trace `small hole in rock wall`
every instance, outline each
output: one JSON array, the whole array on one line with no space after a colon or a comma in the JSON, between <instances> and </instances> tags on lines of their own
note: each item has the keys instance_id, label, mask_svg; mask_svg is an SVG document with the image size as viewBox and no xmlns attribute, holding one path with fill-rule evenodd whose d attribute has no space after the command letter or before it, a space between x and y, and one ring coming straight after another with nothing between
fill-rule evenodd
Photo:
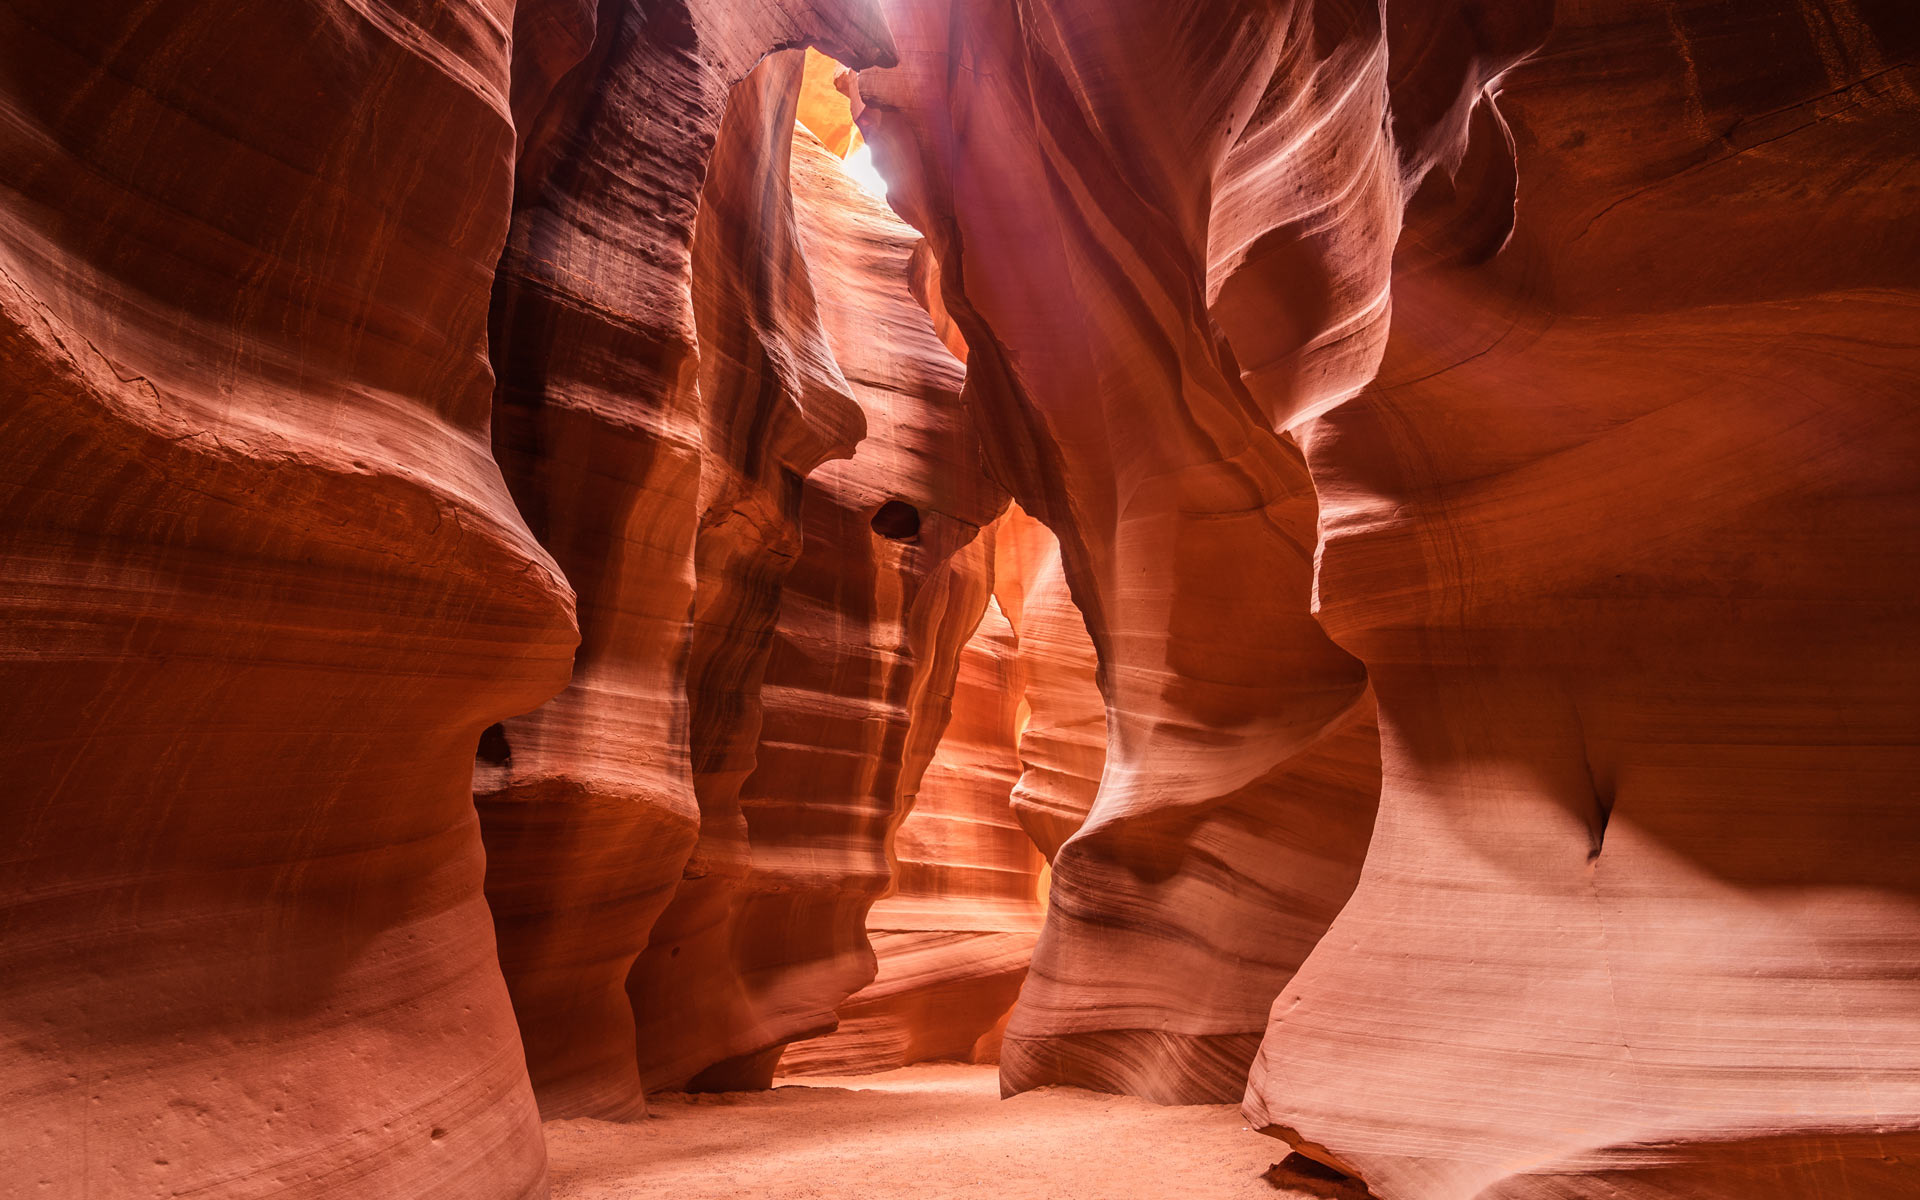
<instances>
[{"instance_id":1,"label":"small hole in rock wall","mask_svg":"<svg viewBox=\"0 0 1920 1200\"><path fill-rule=\"evenodd\" d=\"M899 500L889 500L879 507L871 519L871 526L876 533L891 540L904 541L916 541L922 524L919 511L911 505Z\"/></svg>"}]
</instances>

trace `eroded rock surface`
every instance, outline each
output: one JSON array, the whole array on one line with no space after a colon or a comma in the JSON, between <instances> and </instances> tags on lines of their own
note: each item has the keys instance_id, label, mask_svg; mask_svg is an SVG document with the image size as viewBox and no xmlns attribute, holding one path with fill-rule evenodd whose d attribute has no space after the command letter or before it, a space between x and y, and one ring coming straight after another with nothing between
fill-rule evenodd
<instances>
[{"instance_id":1,"label":"eroded rock surface","mask_svg":"<svg viewBox=\"0 0 1920 1200\"><path fill-rule=\"evenodd\" d=\"M1010 794L1010 805L1020 825L1049 863L1092 810L1106 756L1106 711L1098 685L1096 651L1066 581L1058 541L1047 528L1014 505L996 527L996 598L1017 631L1016 652L1022 704L1017 736L1020 773Z\"/></svg>"},{"instance_id":2,"label":"eroded rock surface","mask_svg":"<svg viewBox=\"0 0 1920 1200\"><path fill-rule=\"evenodd\" d=\"M1016 748L1023 693L1016 634L997 603L990 599L978 625L960 655L950 721L906 815L891 839L889 890L867 914L866 930L878 964L875 979L840 1005L835 1033L788 1047L779 1068L785 1074L871 1072L932 1060L995 1061L999 1040L991 1035L1018 995L1044 914L1039 894L1042 859L1014 817L1009 798L1020 768Z\"/></svg>"},{"instance_id":3,"label":"eroded rock surface","mask_svg":"<svg viewBox=\"0 0 1920 1200\"><path fill-rule=\"evenodd\" d=\"M1385 772L1379 829L1354 898L1282 996L1248 1095L1249 1114L1357 1174L1386 1200L1920 1195L1920 990L1916 990L1920 814L1913 801L1920 457L1915 159L1920 153L1913 16L1885 4L1563 5L1553 40L1502 86L1518 162L1518 224L1504 253L1480 262L1433 254L1433 231L1461 225L1447 188L1414 204L1395 286L1393 332L1379 379L1304 438L1322 504L1321 619L1365 663L1380 701Z\"/></svg>"},{"instance_id":4,"label":"eroded rock surface","mask_svg":"<svg viewBox=\"0 0 1920 1200\"><path fill-rule=\"evenodd\" d=\"M979 412L993 470L1059 538L1065 574L1098 654L1109 738L1099 797L1055 857L1049 919L1007 1034L1001 1072L1009 1090L1063 1081L1181 1101L1237 1097L1273 997L1335 915L1360 871L1377 785L1370 699L1362 666L1328 640L1310 613L1315 498L1299 448L1274 428L1360 387L1373 367L1401 176L1384 138L1385 32L1356 14L1161 3L1089 7L1063 2L1016 12L982 4L903 3L891 15L902 66L860 75L861 122L891 180L895 205L926 233L941 261L946 306L971 352L968 400ZM1275 326L1274 313L1257 310L1263 280L1301 274L1301 263L1317 268L1322 294L1253 359L1240 363L1220 327Z\"/></svg>"},{"instance_id":5,"label":"eroded rock surface","mask_svg":"<svg viewBox=\"0 0 1920 1200\"><path fill-rule=\"evenodd\" d=\"M853 1L821 7L605 4L592 51L523 125L514 223L493 299L493 354L499 374L494 443L519 505L580 592L582 639L571 687L546 707L489 732L479 749L475 783L490 855L488 895L544 1115L637 1116L643 1102L627 976L701 836L714 847L730 836L727 796L713 796L709 820L695 794L695 763L748 754L757 731L757 669L779 601L777 582L797 543L791 481L859 437L859 418L822 338L785 202L786 152L802 55L784 52L743 81L772 47L815 38L855 63L889 55L884 23L870 5Z\"/></svg>"},{"instance_id":6,"label":"eroded rock surface","mask_svg":"<svg viewBox=\"0 0 1920 1200\"><path fill-rule=\"evenodd\" d=\"M537 1198L547 1191L538 1116L637 1117L646 1087L764 1087L787 1043L796 1069L1001 1055L1007 1091L1065 1082L1177 1102L1244 1099L1250 1121L1294 1146L1272 1184L1390 1200L1729 1200L1920 1195L1920 809L1915 808L1920 346L1920 21L1893 0L1248 0L489 0L112 5L11 0L0 15L0 984L0 1191L11 1196ZM869 139L912 232L834 161Z\"/></svg>"},{"instance_id":7,"label":"eroded rock surface","mask_svg":"<svg viewBox=\"0 0 1920 1200\"><path fill-rule=\"evenodd\" d=\"M875 962L863 928L867 909L888 885L887 837L913 795L945 727L960 649L978 621L991 589L991 547L976 538L1006 499L984 475L958 400L963 373L907 287L914 234L846 175L834 157L803 129L793 137L793 210L832 362L864 417L866 434L851 458L819 468L785 498L797 506L793 560L776 608L751 588L739 592L770 620L757 696L737 690L752 677L736 665L693 679L693 707L756 700L763 713L749 745L736 740L695 767L703 805L703 843L629 982L640 1024L642 1072L652 1086L766 1087L785 1043L832 1029L835 1007L873 978Z\"/></svg>"},{"instance_id":8,"label":"eroded rock surface","mask_svg":"<svg viewBox=\"0 0 1920 1200\"><path fill-rule=\"evenodd\" d=\"M575 639L570 588L523 523L488 452L487 299L508 219L515 160L506 4L103 4L62 1L0 7L0 654L6 733L0 744L0 1190L23 1196L509 1198L545 1195L545 1154L482 891L483 854L469 788L472 749L483 728L563 688ZM558 7L522 47L558 70L586 39L589 14Z\"/></svg>"},{"instance_id":9,"label":"eroded rock surface","mask_svg":"<svg viewBox=\"0 0 1920 1200\"><path fill-rule=\"evenodd\" d=\"M1914 151L1913 20L1879 5L1630 5L1565 13L1544 57L1503 84L1512 127L1492 103L1492 83L1545 33L1545 6L1389 6L1384 26L1330 4L1280 17L1107 6L1097 21L1065 2L1004 14L939 3L897 22L903 67L861 76L866 132L906 181L899 198L942 256L949 308L973 352L969 398L986 410L995 465L1062 539L1068 577L1093 629L1114 737L1089 822L1062 847L1054 910L1008 1042L1007 1085L1050 1072L1163 1094L1206 1076L1125 1030L1077 1039L1072 1022L1100 1008L1098 986L1042 967L1074 939L1075 846L1100 843L1108 803L1145 779L1188 783L1126 723L1213 673L1169 655L1151 690L1128 685L1143 638L1111 598L1155 568L1126 558L1127 517L1178 474L1129 475L1180 436L1110 414L1179 410L1214 440L1218 462L1259 441L1199 402L1223 391L1304 445L1322 507L1313 602L1328 631L1365 663L1382 710L1386 798L1360 890L1280 998L1248 1099L1253 1118L1385 1197L1898 1193L1915 1185L1912 958L1914 810L1895 791L1911 767L1912 585L1913 531L1914 358L1909 166ZM1205 749L1225 760L1253 706L1245 696ZM1413 199L1390 294L1400 313L1387 347L1388 256ZM1136 955L1103 954L1099 970L1152 983ZM1183 832L1154 847L1167 865L1204 842ZM1212 345L1224 390L1182 354ZM1144 849L1102 902L1150 873ZM1141 333L1074 352L1129 319ZM1160 401L1126 393L1161 368ZM1168 581L1174 617L1204 610ZM1297 611L1275 571L1265 603ZM1238 578L1261 578L1245 539Z\"/></svg>"}]
</instances>

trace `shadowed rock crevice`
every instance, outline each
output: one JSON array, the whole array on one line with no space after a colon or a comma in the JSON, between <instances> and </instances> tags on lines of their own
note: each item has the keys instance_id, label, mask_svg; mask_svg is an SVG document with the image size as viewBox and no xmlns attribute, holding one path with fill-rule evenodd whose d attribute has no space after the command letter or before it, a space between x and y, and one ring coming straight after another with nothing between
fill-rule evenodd
<instances>
[{"instance_id":1,"label":"shadowed rock crevice","mask_svg":"<svg viewBox=\"0 0 1920 1200\"><path fill-rule=\"evenodd\" d=\"M869 522L875 533L894 541L916 541L920 528L920 513L911 505L899 500L888 500L877 509Z\"/></svg>"},{"instance_id":2,"label":"shadowed rock crevice","mask_svg":"<svg viewBox=\"0 0 1920 1200\"><path fill-rule=\"evenodd\" d=\"M1297 1150L1279 1163L1273 1164L1261 1177L1275 1189L1291 1195L1321 1198L1325 1200L1376 1200L1362 1182L1346 1172L1317 1160Z\"/></svg>"}]
</instances>

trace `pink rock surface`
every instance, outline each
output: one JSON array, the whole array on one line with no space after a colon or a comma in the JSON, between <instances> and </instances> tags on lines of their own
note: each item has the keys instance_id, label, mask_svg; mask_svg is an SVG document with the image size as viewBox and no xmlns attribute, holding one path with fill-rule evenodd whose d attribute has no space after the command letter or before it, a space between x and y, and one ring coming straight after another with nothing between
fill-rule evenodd
<instances>
[{"instance_id":1,"label":"pink rock surface","mask_svg":"<svg viewBox=\"0 0 1920 1200\"><path fill-rule=\"evenodd\" d=\"M1016 652L1022 703L1017 739L1020 772L1010 794L1010 805L1022 828L1050 863L1062 845L1080 827L1094 804L1106 756L1106 712L1096 679L1096 654L1083 617L1070 596L1057 541L1047 528L1014 505L996 527L996 597L1017 629Z\"/></svg>"},{"instance_id":2,"label":"pink rock surface","mask_svg":"<svg viewBox=\"0 0 1920 1200\"><path fill-rule=\"evenodd\" d=\"M738 589L768 626L753 743L741 722L695 766L704 808L702 846L628 982L640 1024L642 1074L652 1086L704 1089L767 1085L785 1043L832 1029L835 1007L873 978L875 962L864 928L867 909L888 885L887 836L907 807L945 726L960 649L980 617L991 587L991 550L975 537L1006 501L983 473L958 401L963 368L941 344L907 286L914 236L877 198L864 193L810 134L794 133L793 200L802 264L810 274L831 363L864 416L866 435L851 458L824 465L782 499L798 506L789 571L775 609L761 588ZM701 706L739 704L751 669L717 659L702 677L698 633L693 698L698 739ZM758 241L734 239L743 253L759 251Z\"/></svg>"},{"instance_id":3,"label":"pink rock surface","mask_svg":"<svg viewBox=\"0 0 1920 1200\"><path fill-rule=\"evenodd\" d=\"M751 749L756 695L750 662L762 654L777 593L760 586L783 569L795 531L738 535L728 511L777 524L785 471L803 475L826 453L847 453L859 426L819 332L782 202L760 203L763 185L783 178L799 52L766 64L752 85L739 83L772 47L816 37L853 62L872 62L889 54L884 24L868 3L814 6L607 5L590 53L523 125L514 219L494 296L492 354L498 371L493 442L521 510L579 590L582 639L570 688L547 706L487 733L474 779L489 851L488 896L543 1115L637 1116L643 1102L627 976L699 836L723 838L724 816L703 827L692 756ZM687 694L690 637L694 670L722 677ZM706 572L696 575L696 531L706 519ZM695 246L697 223L728 236ZM730 93L737 97L730 135L720 129Z\"/></svg>"},{"instance_id":4,"label":"pink rock surface","mask_svg":"<svg viewBox=\"0 0 1920 1200\"><path fill-rule=\"evenodd\" d=\"M789 1046L779 1065L783 1075L880 1071L928 1060L994 1061L998 1039L989 1038L1018 995L1041 923L1040 870L1044 861L1013 816L1009 796L1021 768L1015 747L1023 697L1016 635L995 601L991 600L960 656L950 721L907 813L891 839L889 890L867 914L866 929L878 964L875 979L840 1005L835 1033Z\"/></svg>"},{"instance_id":5,"label":"pink rock surface","mask_svg":"<svg viewBox=\"0 0 1920 1200\"><path fill-rule=\"evenodd\" d=\"M519 1198L545 1195L545 1154L482 891L483 854L467 782L481 729L560 690L575 640L570 589L522 522L487 450L486 309L514 176L506 4L113 5L64 1L0 8L0 638L6 734L0 745L0 1191L19 1196ZM563 62L582 35L559 8L526 51Z\"/></svg>"},{"instance_id":6,"label":"pink rock surface","mask_svg":"<svg viewBox=\"0 0 1920 1200\"><path fill-rule=\"evenodd\" d=\"M1432 254L1433 230L1459 227L1454 196L1426 196L1414 205L1395 287L1393 333L1378 380L1304 438L1322 503L1321 619L1366 664L1380 703L1385 773L1379 828L1355 897L1281 997L1247 1096L1249 1116L1361 1177L1384 1200L1920 1195L1919 809L1914 806L1917 528L1916 306L1914 21L1888 5L1562 5L1553 40L1501 86L1519 168L1518 224L1503 254L1475 261Z\"/></svg>"},{"instance_id":7,"label":"pink rock surface","mask_svg":"<svg viewBox=\"0 0 1920 1200\"><path fill-rule=\"evenodd\" d=\"M10 0L0 14L0 1196L538 1200L548 1189L540 1115L634 1119L647 1088L765 1087L783 1053L793 1071L999 1057L1006 1092L1062 1082L1172 1102L1231 1102L1296 1151L1257 1186L1388 1200L1778 1200L1920 1196L1920 712L1919 540L1920 22L1896 0L1021 0L487 0L113 5ZM835 161L868 137L902 221Z\"/></svg>"},{"instance_id":8,"label":"pink rock surface","mask_svg":"<svg viewBox=\"0 0 1920 1200\"><path fill-rule=\"evenodd\" d=\"M729 99L702 201L694 248L695 305L701 344L701 426L707 454L700 479L692 638L687 680L693 772L700 811L699 841L626 984L638 1026L640 1071L648 1087L681 1086L713 1064L734 1056L737 1040L756 1038L758 1022L733 964L733 930L753 854L739 790L754 769L763 713L763 682L781 608L784 579L802 549L802 479L825 459L849 454L865 432L864 421L827 343L799 236L788 179L803 56L796 50L767 58Z\"/></svg>"},{"instance_id":9,"label":"pink rock surface","mask_svg":"<svg viewBox=\"0 0 1920 1200\"><path fill-rule=\"evenodd\" d=\"M1380 146L1384 38L1334 27L1331 41L1362 43L1316 75L1306 14L1183 4L1082 5L1064 2L1014 12L974 3L904 3L889 10L902 66L860 74L861 124L891 180L894 205L926 232L941 262L946 306L971 350L968 401L978 411L992 469L1060 539L1065 575L1098 652L1109 739L1099 797L1055 857L1049 917L1003 1049L1002 1080L1010 1090L1063 1081L1189 1102L1238 1096L1271 1000L1338 910L1359 872L1376 790L1370 699L1361 665L1328 640L1309 612L1315 501L1302 454L1271 422L1360 386L1372 364L1364 353L1332 353L1290 370L1270 347L1272 384L1245 379L1209 308L1210 216L1217 205L1248 277L1282 272L1305 251L1255 254L1258 229L1309 219L1352 193L1392 192L1399 177ZM1253 173L1236 151L1263 138L1293 166L1286 212L1243 213L1232 185ZM1364 277L1320 306L1309 335L1348 317ZM1220 320L1264 320L1225 295ZM1357 240L1378 257L1391 239L1386 228ZM1345 128L1368 131L1368 145L1342 147ZM1385 223L1393 206L1375 202L1361 215ZM1303 77L1313 104L1290 104Z\"/></svg>"}]
</instances>

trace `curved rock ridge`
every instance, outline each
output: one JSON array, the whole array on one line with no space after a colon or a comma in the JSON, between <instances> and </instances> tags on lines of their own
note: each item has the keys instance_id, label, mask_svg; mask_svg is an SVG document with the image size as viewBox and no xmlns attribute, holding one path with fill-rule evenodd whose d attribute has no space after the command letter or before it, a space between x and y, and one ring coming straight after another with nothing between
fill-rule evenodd
<instances>
[{"instance_id":1,"label":"curved rock ridge","mask_svg":"<svg viewBox=\"0 0 1920 1200\"><path fill-rule=\"evenodd\" d=\"M994 552L994 598L962 654L952 719L909 814L895 836L893 889L868 913L867 930L879 963L876 979L841 1005L835 1033L789 1046L778 1067L787 1075L870 1072L933 1059L997 1062L1006 1019L1026 973L1045 908L1050 858L1084 819L1093 802L1105 748L1105 713L1096 682L1093 647L1064 582L1057 542L1046 528L1012 504L991 530ZM915 272L938 270L916 249ZM934 318L941 320L936 284ZM916 273L916 295L926 280Z\"/></svg>"},{"instance_id":2,"label":"curved rock ridge","mask_svg":"<svg viewBox=\"0 0 1920 1200\"><path fill-rule=\"evenodd\" d=\"M1016 738L1019 773L1008 800L1016 819L1049 863L1092 810L1106 754L1106 712L1096 677L1096 655L1087 628L1067 585L1058 542L1047 528L1015 504L996 526L996 599L1017 631L1016 652L1022 700Z\"/></svg>"},{"instance_id":3,"label":"curved rock ridge","mask_svg":"<svg viewBox=\"0 0 1920 1200\"><path fill-rule=\"evenodd\" d=\"M1001 1077L1009 1091L1054 1081L1136 1092L1164 1102L1237 1099L1272 999L1331 921L1359 875L1378 785L1371 699L1361 664L1330 641L1310 613L1316 502L1302 453L1284 429L1355 393L1373 372L1384 338L1385 286L1404 188L1448 155L1484 86L1539 25L1533 6L1437 6L1389 26L1374 6L1051 2L1009 9L967 0L925 0L889 9L901 66L859 74L860 119L902 214L925 232L941 264L946 306L971 352L967 400L979 415L992 471L1059 537L1065 575L1097 651L1108 737L1101 784L1088 816L1056 854L1048 920L1007 1034ZM1434 60L1390 73L1388 41L1436 31ZM1404 122L1386 104L1397 92L1410 97Z\"/></svg>"},{"instance_id":4,"label":"curved rock ridge","mask_svg":"<svg viewBox=\"0 0 1920 1200\"><path fill-rule=\"evenodd\" d=\"M1043 917L1038 878L1043 860L1013 816L1008 799L1019 770L1016 742L1023 699L1015 632L997 603L991 599L960 657L949 725L892 842L890 887L867 915L866 930L877 960L876 978L838 1007L839 1026L834 1034L789 1046L779 1065L785 1074L873 1072L929 1060L993 1061L998 1040L979 1045L1013 1006ZM997 539L1006 517L986 537Z\"/></svg>"},{"instance_id":5,"label":"curved rock ridge","mask_svg":"<svg viewBox=\"0 0 1920 1200\"><path fill-rule=\"evenodd\" d=\"M1179 1103L1230 1101L1294 1152L1263 1178L1280 1190L1404 1200L1857 1200L1920 1196L1920 804L1920 16L1903 0L287 0L267 4L7 0L0 8L0 1197L540 1200L549 1193L541 1117L640 1118L648 1089L720 1090L940 1058L999 1063L1004 1092L1064 1083ZM868 146L889 187L882 202L843 158Z\"/></svg>"},{"instance_id":6,"label":"curved rock ridge","mask_svg":"<svg viewBox=\"0 0 1920 1200\"><path fill-rule=\"evenodd\" d=\"M710 1053L714 1042L758 1024L741 1000L731 941L743 883L753 865L739 789L754 769L761 724L763 680L781 608L783 582L801 550L804 476L828 458L846 456L865 433L864 421L828 345L797 230L788 180L804 55L791 50L769 57L731 94L695 226L694 300L702 353L700 376L703 446L691 649L687 678L693 775L700 811L699 841L626 984L638 1025L640 1073L650 1089L680 1086L728 1053Z\"/></svg>"},{"instance_id":7,"label":"curved rock ridge","mask_svg":"<svg viewBox=\"0 0 1920 1200\"><path fill-rule=\"evenodd\" d=\"M586 58L539 101L544 57L515 55L515 113L524 107L514 220L493 296L494 446L521 510L579 590L582 639L570 688L547 706L489 731L479 747L474 783L489 852L488 896L536 1090L544 1116L636 1117L644 1107L627 974L675 889L697 838L727 837L724 800L707 823L695 794L695 755L727 755L754 737L753 658L763 654L780 572L792 553L791 481L857 438L857 415L821 338L785 211L784 182L800 51L778 55L741 83L769 49L812 39L861 64L891 58L884 22L865 0L822 5L605 4ZM695 699L719 700L689 714L690 669L725 681L693 687ZM534 24L554 6L521 6L515 20Z\"/></svg>"},{"instance_id":8,"label":"curved rock ridge","mask_svg":"<svg viewBox=\"0 0 1920 1200\"><path fill-rule=\"evenodd\" d=\"M1321 620L1368 668L1380 705L1385 773L1378 831L1354 898L1280 998L1247 1094L1249 1118L1362 1179L1383 1200L1920 1195L1920 811L1914 801L1920 442L1912 398L1920 381L1920 236L1914 228L1919 29L1908 9L1875 3L1762 3L1566 5L1546 50L1501 85L1519 176L1518 222L1503 254L1485 261L1432 253L1436 236L1462 227L1450 188L1416 202L1395 287L1393 331L1378 380L1304 438L1322 504Z\"/></svg>"},{"instance_id":9,"label":"curved rock ridge","mask_svg":"<svg viewBox=\"0 0 1920 1200\"><path fill-rule=\"evenodd\" d=\"M486 303L508 218L514 166L507 3L111 4L25 0L0 8L0 671L6 687L0 814L0 1191L32 1196L521 1198L545 1195L545 1154L482 891L483 853L468 786L472 749L483 728L563 688L575 641L572 592L517 512L487 451ZM589 37L590 13L555 5L522 48L557 72Z\"/></svg>"},{"instance_id":10,"label":"curved rock ridge","mask_svg":"<svg viewBox=\"0 0 1920 1200\"><path fill-rule=\"evenodd\" d=\"M758 667L718 661L702 675L698 630L691 689L698 754L701 710L759 697L758 721L727 723L733 737L694 763L703 806L702 845L629 981L640 1029L642 1074L651 1087L729 1088L767 1086L785 1043L832 1029L835 1007L873 978L876 964L864 930L866 911L888 883L887 839L916 789L945 725L961 648L979 619L991 589L991 550L977 535L1004 507L1005 495L983 475L958 399L964 369L945 349L907 287L914 236L804 129L791 135L797 270L810 272L830 356L868 431L851 458L825 465L784 494L798 509L790 574L773 602L762 587L734 589L768 630ZM726 242L757 253L762 238ZM735 617L727 645L745 645ZM741 690L755 669L763 675L760 688Z\"/></svg>"}]
</instances>

